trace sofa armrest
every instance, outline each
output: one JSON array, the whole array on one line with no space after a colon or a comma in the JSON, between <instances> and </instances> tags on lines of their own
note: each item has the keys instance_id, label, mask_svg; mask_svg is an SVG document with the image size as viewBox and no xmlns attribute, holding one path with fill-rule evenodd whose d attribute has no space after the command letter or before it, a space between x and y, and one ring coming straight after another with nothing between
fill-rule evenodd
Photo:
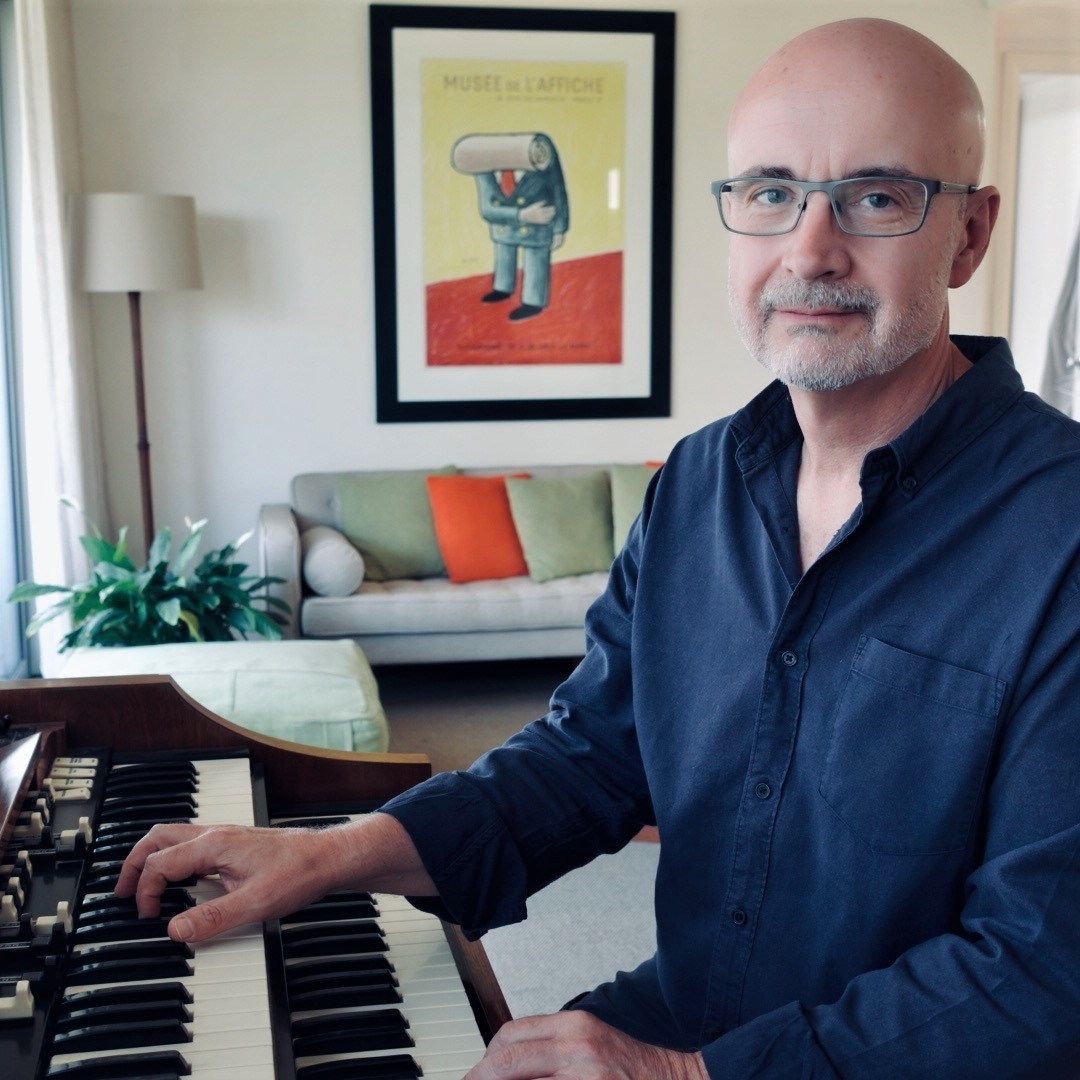
<instances>
[{"instance_id":1,"label":"sofa armrest","mask_svg":"<svg viewBox=\"0 0 1080 1080\"><path fill-rule=\"evenodd\" d=\"M260 508L256 535L260 574L276 576L284 579L282 584L271 586L270 593L288 603L292 610L281 630L286 638L299 637L300 618L302 561L301 543L297 520L291 507L284 504L266 504Z\"/></svg>"}]
</instances>

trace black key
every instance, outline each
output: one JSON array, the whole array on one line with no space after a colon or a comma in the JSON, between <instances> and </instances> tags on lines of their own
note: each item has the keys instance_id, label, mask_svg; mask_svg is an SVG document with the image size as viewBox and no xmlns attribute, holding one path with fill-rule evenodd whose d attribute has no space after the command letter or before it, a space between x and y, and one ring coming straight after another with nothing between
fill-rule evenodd
<instances>
[{"instance_id":1,"label":"black key","mask_svg":"<svg viewBox=\"0 0 1080 1080\"><path fill-rule=\"evenodd\" d=\"M64 1032L106 1024L120 1024L133 1021L156 1022L164 1020L191 1024L193 1017L192 1011L185 1005L174 1002L134 1002L107 1006L98 1006L62 1012L57 1018L55 1031Z\"/></svg>"},{"instance_id":2,"label":"black key","mask_svg":"<svg viewBox=\"0 0 1080 1080\"><path fill-rule=\"evenodd\" d=\"M289 969L286 976L290 999L294 992L299 993L315 989L338 987L347 987L351 985L367 986L382 985L397 986L397 979L391 971L366 970L356 971L344 967L327 972L294 973Z\"/></svg>"},{"instance_id":3,"label":"black key","mask_svg":"<svg viewBox=\"0 0 1080 1080\"><path fill-rule=\"evenodd\" d=\"M168 919L160 918L137 919L133 918L113 918L100 920L80 925L76 931L76 944L80 944L137 939L167 938Z\"/></svg>"},{"instance_id":4,"label":"black key","mask_svg":"<svg viewBox=\"0 0 1080 1080\"><path fill-rule=\"evenodd\" d=\"M100 818L95 832L95 838L99 841L107 839L111 840L120 836L136 835L140 839L156 824L190 823L195 809L189 810L185 807L173 805L168 807L168 813L163 813L137 819L111 820Z\"/></svg>"},{"instance_id":5,"label":"black key","mask_svg":"<svg viewBox=\"0 0 1080 1080\"><path fill-rule=\"evenodd\" d=\"M191 1041L191 1034L183 1024L173 1021L148 1021L86 1027L56 1034L53 1040L52 1049L53 1054L84 1053L104 1050L125 1049L147 1046L176 1044Z\"/></svg>"},{"instance_id":6,"label":"black key","mask_svg":"<svg viewBox=\"0 0 1080 1080\"><path fill-rule=\"evenodd\" d=\"M113 765L109 773L110 777L140 775L153 775L178 772L193 776L197 774L197 769L193 761L187 760L179 760L157 761L143 760L132 762L118 762Z\"/></svg>"},{"instance_id":7,"label":"black key","mask_svg":"<svg viewBox=\"0 0 1080 1080\"><path fill-rule=\"evenodd\" d=\"M366 891L352 890L340 890L328 894L319 901L316 902L349 900L373 902L373 897L371 893Z\"/></svg>"},{"instance_id":8,"label":"black key","mask_svg":"<svg viewBox=\"0 0 1080 1080\"><path fill-rule=\"evenodd\" d=\"M192 962L179 958L151 958L108 960L86 965L72 970L68 977L68 986L81 986L117 982L129 982L189 977L194 973Z\"/></svg>"},{"instance_id":9,"label":"black key","mask_svg":"<svg viewBox=\"0 0 1080 1080\"><path fill-rule=\"evenodd\" d=\"M95 860L99 859L103 861L117 861L121 863L125 860L137 841L132 840L112 842L107 841L101 844L95 844L93 848L93 856Z\"/></svg>"},{"instance_id":10,"label":"black key","mask_svg":"<svg viewBox=\"0 0 1080 1080\"><path fill-rule=\"evenodd\" d=\"M190 1004L194 1001L191 993L182 982L164 982L151 985L128 986L120 985L82 991L67 995L61 1000L64 1008L77 1009L100 1005L104 1007L135 1002L173 1001L183 1004Z\"/></svg>"},{"instance_id":11,"label":"black key","mask_svg":"<svg viewBox=\"0 0 1080 1080\"><path fill-rule=\"evenodd\" d=\"M119 898L111 894L94 896L84 901L79 910L80 916L85 919L91 913L99 911L118 912L137 912L135 897ZM192 907L196 902L189 892L177 887L168 887L162 893L160 899L162 904L185 909Z\"/></svg>"},{"instance_id":12,"label":"black key","mask_svg":"<svg viewBox=\"0 0 1080 1080\"><path fill-rule=\"evenodd\" d=\"M193 778L175 778L134 778L129 781L107 783L104 794L106 799L149 796L153 796L163 801L169 801L185 795L194 794L198 791L198 784Z\"/></svg>"},{"instance_id":13,"label":"black key","mask_svg":"<svg viewBox=\"0 0 1080 1080\"><path fill-rule=\"evenodd\" d=\"M344 954L385 952L388 948L385 939L380 933L358 932L353 934L343 935L323 939L313 938L287 943L283 941L283 951L286 959L326 956L336 956Z\"/></svg>"},{"instance_id":14,"label":"black key","mask_svg":"<svg viewBox=\"0 0 1080 1080\"><path fill-rule=\"evenodd\" d=\"M317 975L343 974L350 978L362 978L369 973L394 973L394 966L384 955L371 955L369 956L342 956L301 960L289 964L286 969L286 980L311 977Z\"/></svg>"},{"instance_id":15,"label":"black key","mask_svg":"<svg viewBox=\"0 0 1080 1080\"><path fill-rule=\"evenodd\" d=\"M297 1068L296 1080L411 1080L422 1076L422 1072L415 1060L407 1055L389 1055L378 1058L363 1060L355 1059L326 1062Z\"/></svg>"},{"instance_id":16,"label":"black key","mask_svg":"<svg viewBox=\"0 0 1080 1080\"><path fill-rule=\"evenodd\" d=\"M370 920L341 921L288 927L283 929L281 935L284 943L298 943L314 940L332 940L366 933L384 936L383 932L376 922Z\"/></svg>"},{"instance_id":17,"label":"black key","mask_svg":"<svg viewBox=\"0 0 1080 1080\"><path fill-rule=\"evenodd\" d=\"M175 942L170 939L153 940L119 941L112 943L81 948L71 954L68 971L74 971L91 964L110 960L145 959L193 959L194 954L190 947L182 942Z\"/></svg>"},{"instance_id":18,"label":"black key","mask_svg":"<svg viewBox=\"0 0 1080 1080\"><path fill-rule=\"evenodd\" d=\"M188 1062L177 1050L130 1055L123 1055L85 1060L50 1066L46 1080L172 1080L191 1075L191 1068Z\"/></svg>"},{"instance_id":19,"label":"black key","mask_svg":"<svg viewBox=\"0 0 1080 1080\"><path fill-rule=\"evenodd\" d=\"M368 1006L402 1004L403 998L393 981L385 981L381 984L316 987L295 991L290 988L288 998L290 1011L297 1012Z\"/></svg>"},{"instance_id":20,"label":"black key","mask_svg":"<svg viewBox=\"0 0 1080 1080\"><path fill-rule=\"evenodd\" d=\"M98 830L104 825L133 824L136 820L146 825L148 832L151 825L156 825L167 818L176 818L182 821L190 821L195 811L195 800L189 796L188 798L170 799L155 799L151 801L140 801L135 805L128 799L116 799L106 802L98 816L97 823Z\"/></svg>"},{"instance_id":21,"label":"black key","mask_svg":"<svg viewBox=\"0 0 1080 1080\"><path fill-rule=\"evenodd\" d=\"M119 923L138 919L137 909L134 904L128 905L124 900L115 900L110 904L101 904L87 912L80 913L80 923ZM161 903L158 917L167 920L180 913L189 909L192 905L175 900L171 900Z\"/></svg>"},{"instance_id":22,"label":"black key","mask_svg":"<svg viewBox=\"0 0 1080 1080\"><path fill-rule=\"evenodd\" d=\"M280 922L287 924L303 922L336 921L355 919L374 919L381 913L373 901L355 901L351 900L331 901L327 899L299 910L283 918Z\"/></svg>"},{"instance_id":23,"label":"black key","mask_svg":"<svg viewBox=\"0 0 1080 1080\"><path fill-rule=\"evenodd\" d=\"M146 796L128 795L104 798L100 818L113 821L133 820L135 814L142 820L152 816L156 808L173 806L182 808L184 812L197 806L196 800L189 794L164 795L156 794Z\"/></svg>"},{"instance_id":24,"label":"black key","mask_svg":"<svg viewBox=\"0 0 1080 1080\"><path fill-rule=\"evenodd\" d=\"M123 859L111 860L99 858L95 852L95 858L87 873L85 889L86 893L112 893L123 864ZM194 875L172 883L172 887L193 887L199 879Z\"/></svg>"},{"instance_id":25,"label":"black key","mask_svg":"<svg viewBox=\"0 0 1080 1080\"><path fill-rule=\"evenodd\" d=\"M387 1009L347 1015L320 1016L293 1021L291 1027L294 1056L301 1057L338 1053L356 1053L374 1050L401 1048L415 1045L407 1032L408 1022L398 1009Z\"/></svg>"}]
</instances>

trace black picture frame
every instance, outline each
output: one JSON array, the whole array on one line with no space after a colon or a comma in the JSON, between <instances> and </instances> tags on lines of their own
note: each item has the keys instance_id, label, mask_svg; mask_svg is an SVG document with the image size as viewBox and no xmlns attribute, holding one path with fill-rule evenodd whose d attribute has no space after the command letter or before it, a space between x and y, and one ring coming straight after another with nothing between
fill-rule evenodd
<instances>
[{"instance_id":1,"label":"black picture frame","mask_svg":"<svg viewBox=\"0 0 1080 1080\"><path fill-rule=\"evenodd\" d=\"M370 10L377 423L657 417L670 416L672 193L675 16L673 12L457 7L372 4ZM544 80L516 80L505 85L529 85L526 103L562 101L567 111L591 100L604 109L623 109L625 162L615 190L625 193L626 240L617 253L619 297L617 315L598 303L590 310L618 320L617 329L602 340L609 352L602 363L564 359L509 358L525 346L517 328L493 334L489 360L452 357L442 369L432 366L433 336L426 328L431 294L424 275L423 205L419 215L409 214L408 183L417 184L422 204L426 182L412 180L422 149L420 73L439 63L460 64L463 70L493 70L509 50L525 74L549 59L559 48L586 72L594 57L630 74L607 80L567 82L559 85L601 88L595 97L546 95L530 88L558 85ZM444 76L436 87L471 88L473 76ZM551 349L586 348L563 335ZM567 238L574 230L574 200L571 192ZM583 318L576 324L585 338L592 324ZM551 277L554 282L559 260L551 259ZM447 291L442 310L454 310ZM475 311L490 319L493 306ZM624 97L606 89L614 81ZM559 317L572 318L565 304ZM472 194L474 217L479 194Z\"/></svg>"}]
</instances>

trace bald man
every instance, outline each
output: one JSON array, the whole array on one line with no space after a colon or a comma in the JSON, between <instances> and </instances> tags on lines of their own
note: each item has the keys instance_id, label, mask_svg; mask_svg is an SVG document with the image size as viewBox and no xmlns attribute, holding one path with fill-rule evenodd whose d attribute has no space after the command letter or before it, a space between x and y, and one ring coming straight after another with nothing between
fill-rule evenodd
<instances>
[{"instance_id":1,"label":"bald man","mask_svg":"<svg viewBox=\"0 0 1080 1080\"><path fill-rule=\"evenodd\" d=\"M983 110L971 79L933 43L896 23L854 19L805 33L767 61L739 99L730 123L730 177L712 185L730 240L730 303L745 343L777 380L741 411L680 441L654 481L606 591L587 615L588 654L554 696L550 713L462 774L439 775L359 825L315 835L159 826L133 850L116 889L151 914L167 881L220 870L231 895L173 920L173 936L194 939L237 922L279 914L344 884L404 892L477 934L524 917L527 895L656 821L663 843L656 887L657 955L554 1016L516 1020L501 1031L469 1080L548 1077L834 1078L1080 1076L1080 426L1025 393L1001 339L949 337L947 291L967 282L985 255L999 196L980 184Z\"/></svg>"}]
</instances>

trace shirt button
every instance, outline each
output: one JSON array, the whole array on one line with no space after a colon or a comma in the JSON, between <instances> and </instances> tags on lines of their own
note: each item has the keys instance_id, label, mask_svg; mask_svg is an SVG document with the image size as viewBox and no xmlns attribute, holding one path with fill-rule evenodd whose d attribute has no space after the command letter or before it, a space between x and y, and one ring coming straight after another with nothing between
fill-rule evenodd
<instances>
[{"instance_id":1,"label":"shirt button","mask_svg":"<svg viewBox=\"0 0 1080 1080\"><path fill-rule=\"evenodd\" d=\"M731 917L733 922L736 926L740 926L744 925L747 919L747 915L743 909L740 908L733 911Z\"/></svg>"},{"instance_id":2,"label":"shirt button","mask_svg":"<svg viewBox=\"0 0 1080 1080\"><path fill-rule=\"evenodd\" d=\"M795 666L798 662L798 657L796 653L790 650L786 650L781 655L781 659L784 664L789 667Z\"/></svg>"},{"instance_id":3,"label":"shirt button","mask_svg":"<svg viewBox=\"0 0 1080 1080\"><path fill-rule=\"evenodd\" d=\"M772 792L770 785L766 782L760 782L754 787L754 792L757 797L762 800L766 800L771 796Z\"/></svg>"},{"instance_id":4,"label":"shirt button","mask_svg":"<svg viewBox=\"0 0 1080 1080\"><path fill-rule=\"evenodd\" d=\"M911 476L907 476L902 480L901 485L905 491L911 492L917 488L918 484L917 479Z\"/></svg>"}]
</instances>

